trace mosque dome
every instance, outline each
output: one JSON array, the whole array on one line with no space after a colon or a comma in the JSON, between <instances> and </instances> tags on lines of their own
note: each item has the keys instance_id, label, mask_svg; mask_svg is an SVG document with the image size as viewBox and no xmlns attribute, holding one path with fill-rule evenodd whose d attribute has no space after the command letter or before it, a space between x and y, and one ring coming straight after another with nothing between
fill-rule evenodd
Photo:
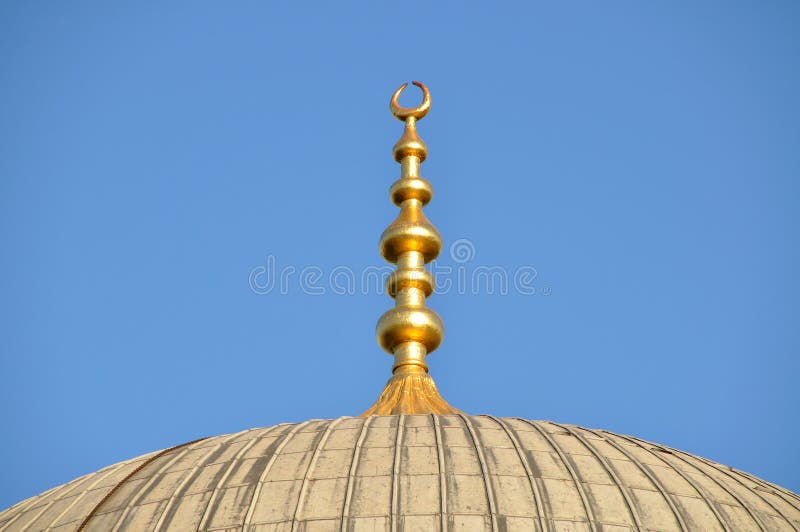
<instances>
[{"instance_id":1,"label":"mosque dome","mask_svg":"<svg viewBox=\"0 0 800 532\"><path fill-rule=\"evenodd\" d=\"M797 530L800 526L800 498L795 494L747 474L698 457L632 437L551 422L481 416L431 414L352 417L279 425L199 440L107 467L20 503L0 514L0 529L71 531L150 530L367 531L492 530L499 531L576 530Z\"/></svg>"},{"instance_id":2,"label":"mosque dome","mask_svg":"<svg viewBox=\"0 0 800 532\"><path fill-rule=\"evenodd\" d=\"M390 197L401 211L381 236L380 249L385 259L398 267L387 279L387 291L396 304L377 321L376 334L379 345L393 357L392 375L376 402L360 416L284 424L198 440L115 464L21 502L0 513L0 531L268 531L429 531L434 530L495 531L750 531L800 530L800 495L712 461L629 436L545 421L467 415L444 401L429 373L425 358L443 342L444 328L441 318L425 305L434 288L433 276L424 266L439 254L443 239L421 210L433 197L433 187L419 172L428 150L415 128L430 108L430 94L423 84L414 82L423 92L423 104L414 108L401 107L397 100L405 85L395 92L390 105L393 115L406 123L404 132L392 151L401 168L401 177L390 188Z\"/></svg>"}]
</instances>

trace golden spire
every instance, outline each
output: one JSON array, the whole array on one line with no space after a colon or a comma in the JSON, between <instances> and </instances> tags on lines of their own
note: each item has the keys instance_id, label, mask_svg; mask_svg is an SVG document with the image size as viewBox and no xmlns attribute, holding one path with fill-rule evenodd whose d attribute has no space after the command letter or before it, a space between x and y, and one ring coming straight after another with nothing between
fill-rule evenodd
<instances>
[{"instance_id":1,"label":"golden spire","mask_svg":"<svg viewBox=\"0 0 800 532\"><path fill-rule=\"evenodd\" d=\"M401 164L401 178L390 187L390 198L400 209L399 215L382 234L380 241L380 252L387 261L397 264L397 270L387 279L387 291L395 300L395 307L382 315L376 327L377 341L383 349L394 356L393 374L376 403L361 416L401 414L459 413L442 398L433 380L428 374L426 356L437 348L443 339L444 327L440 317L426 306L426 298L433 292L434 278L423 266L437 257L442 247L442 237L423 214L422 207L430 201L433 195L433 186L419 175L420 165L427 157L427 147L416 132L416 122L428 114L431 104L429 90L421 83L413 81L423 92L423 104L414 108L399 107L398 98L407 85L403 84L392 96L390 106L393 115L405 123L404 133L393 149L394 159Z\"/></svg>"}]
</instances>

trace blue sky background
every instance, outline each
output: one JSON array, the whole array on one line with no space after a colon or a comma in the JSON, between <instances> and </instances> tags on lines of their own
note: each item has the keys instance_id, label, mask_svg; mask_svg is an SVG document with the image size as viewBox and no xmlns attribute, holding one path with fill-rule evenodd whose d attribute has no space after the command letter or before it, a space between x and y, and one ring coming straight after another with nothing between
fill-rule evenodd
<instances>
[{"instance_id":1,"label":"blue sky background","mask_svg":"<svg viewBox=\"0 0 800 532\"><path fill-rule=\"evenodd\" d=\"M391 360L374 341L374 323L392 302L373 288L339 296L323 278L324 295L305 294L295 276L286 293L255 294L248 277L274 255L277 267L362 270L380 264L377 237L396 214L386 192L400 171L389 154L403 127L388 114L388 97L402 82L419 78L430 86L434 108L419 128L431 151L423 169L438 193L426 211L445 237L442 267L536 268L535 295L450 289L429 300L448 326L444 345L428 359L444 397L467 412L552 420L627 433L693 452L800 491L798 355L798 181L800 177L800 4L793 2L643 2L396 3L366 2L169 2L4 2L0 7L0 329L2 336L0 403L0 508L119 460L205 436L290 421L358 414L372 404L390 373ZM476 254L469 262L455 263L447 248L467 238ZM415 105L420 95L414 87L402 102Z\"/></svg>"}]
</instances>

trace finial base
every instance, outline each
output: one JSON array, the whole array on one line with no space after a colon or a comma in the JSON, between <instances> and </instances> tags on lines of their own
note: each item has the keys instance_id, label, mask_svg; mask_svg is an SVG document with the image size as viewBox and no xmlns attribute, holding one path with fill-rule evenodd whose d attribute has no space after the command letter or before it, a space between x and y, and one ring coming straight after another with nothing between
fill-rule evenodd
<instances>
[{"instance_id":1,"label":"finial base","mask_svg":"<svg viewBox=\"0 0 800 532\"><path fill-rule=\"evenodd\" d=\"M462 412L448 404L440 394L432 377L424 372L398 372L389 379L380 396L374 405L359 417L366 417L374 415L425 414L458 414Z\"/></svg>"}]
</instances>

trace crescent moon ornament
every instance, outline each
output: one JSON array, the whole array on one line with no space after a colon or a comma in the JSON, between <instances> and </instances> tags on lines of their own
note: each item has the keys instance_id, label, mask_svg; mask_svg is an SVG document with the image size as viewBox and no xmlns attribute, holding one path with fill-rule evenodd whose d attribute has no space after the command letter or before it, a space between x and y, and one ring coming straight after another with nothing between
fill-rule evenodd
<instances>
[{"instance_id":1,"label":"crescent moon ornament","mask_svg":"<svg viewBox=\"0 0 800 532\"><path fill-rule=\"evenodd\" d=\"M403 107L399 105L398 100L400 95L409 84L405 83L394 92L390 102L390 108L393 115L401 121L406 121L409 117L418 120L426 116L431 106L431 101L430 94L426 86L422 83L414 80L413 84L421 89L423 93L423 98L422 102L418 107L410 108Z\"/></svg>"}]
</instances>

